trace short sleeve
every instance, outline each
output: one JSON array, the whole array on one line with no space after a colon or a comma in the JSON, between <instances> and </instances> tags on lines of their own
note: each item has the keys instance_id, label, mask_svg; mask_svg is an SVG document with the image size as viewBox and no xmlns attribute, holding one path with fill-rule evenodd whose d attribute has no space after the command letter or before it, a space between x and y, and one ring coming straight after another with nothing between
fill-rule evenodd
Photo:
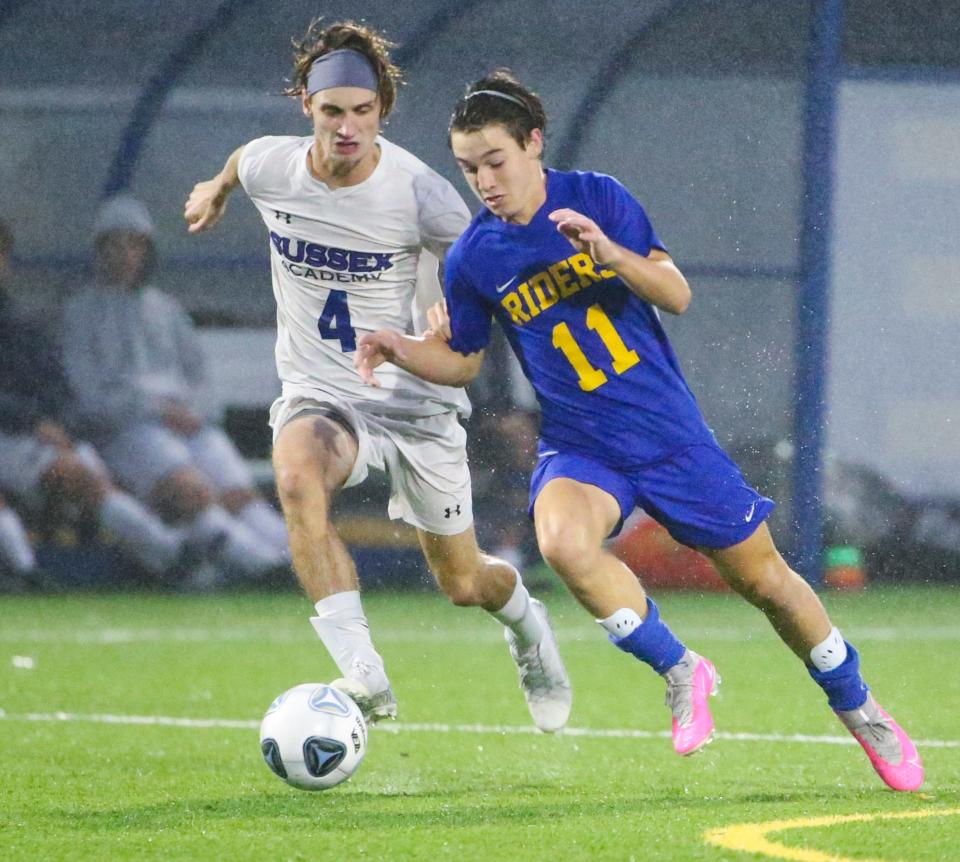
<instances>
[{"instance_id":1,"label":"short sleeve","mask_svg":"<svg viewBox=\"0 0 960 862\"><path fill-rule=\"evenodd\" d=\"M447 250L470 224L470 214L460 195L448 181L432 170L414 177L413 186L417 205L419 229L423 246L439 259L443 260Z\"/></svg>"},{"instance_id":2,"label":"short sleeve","mask_svg":"<svg viewBox=\"0 0 960 862\"><path fill-rule=\"evenodd\" d=\"M268 136L252 140L243 147L238 164L238 178L246 193L251 196L255 196L260 188L264 170L268 163L270 153L278 140L275 136Z\"/></svg>"},{"instance_id":3,"label":"short sleeve","mask_svg":"<svg viewBox=\"0 0 960 862\"><path fill-rule=\"evenodd\" d=\"M460 244L455 244L448 254L446 263L444 291L450 320L452 336L449 344L452 349L464 355L476 353L486 348L490 340L491 334L492 312L487 306L469 278L463 263Z\"/></svg>"},{"instance_id":4,"label":"short sleeve","mask_svg":"<svg viewBox=\"0 0 960 862\"><path fill-rule=\"evenodd\" d=\"M647 257L652 249L667 250L656 234L644 208L619 181L612 177L604 175L594 175L593 179L597 185L594 199L600 203L602 211L598 223L610 239L622 246Z\"/></svg>"}]
</instances>

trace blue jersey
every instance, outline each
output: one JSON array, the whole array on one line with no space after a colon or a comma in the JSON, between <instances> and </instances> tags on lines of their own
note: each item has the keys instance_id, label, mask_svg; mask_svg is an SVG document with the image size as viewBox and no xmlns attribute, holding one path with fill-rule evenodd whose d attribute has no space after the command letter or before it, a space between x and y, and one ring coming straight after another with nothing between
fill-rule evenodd
<instances>
[{"instance_id":1,"label":"blue jersey","mask_svg":"<svg viewBox=\"0 0 960 862\"><path fill-rule=\"evenodd\" d=\"M682 374L679 363L653 306L633 294L614 272L598 267L587 254L577 252L547 217L555 209L570 208L594 220L611 240L645 257L655 248L663 249L642 207L616 179L596 173L547 171L547 200L528 225L506 223L484 208L447 254L445 291L451 320L452 348L466 355L484 349L490 340L492 318L497 318L535 391L541 408L541 448L581 454L618 468L633 468L657 462L688 446L715 441Z\"/></svg>"}]
</instances>

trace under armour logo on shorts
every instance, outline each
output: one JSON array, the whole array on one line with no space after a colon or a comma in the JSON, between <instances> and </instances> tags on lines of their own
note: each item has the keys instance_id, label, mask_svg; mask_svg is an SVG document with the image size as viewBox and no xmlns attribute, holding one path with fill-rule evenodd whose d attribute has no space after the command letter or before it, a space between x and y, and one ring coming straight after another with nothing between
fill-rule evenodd
<instances>
[{"instance_id":1,"label":"under armour logo on shorts","mask_svg":"<svg viewBox=\"0 0 960 862\"><path fill-rule=\"evenodd\" d=\"M461 508L459 504L454 507L445 507L445 518L450 519L454 514L458 516L461 514Z\"/></svg>"},{"instance_id":2,"label":"under armour logo on shorts","mask_svg":"<svg viewBox=\"0 0 960 862\"><path fill-rule=\"evenodd\" d=\"M277 220L283 219L287 225L291 223L291 214L275 210L275 215Z\"/></svg>"}]
</instances>

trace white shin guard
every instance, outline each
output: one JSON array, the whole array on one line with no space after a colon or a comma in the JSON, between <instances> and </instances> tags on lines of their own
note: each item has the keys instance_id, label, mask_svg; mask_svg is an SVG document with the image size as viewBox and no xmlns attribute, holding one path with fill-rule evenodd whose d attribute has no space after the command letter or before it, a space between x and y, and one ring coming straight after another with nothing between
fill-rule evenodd
<instances>
[{"instance_id":1,"label":"white shin guard","mask_svg":"<svg viewBox=\"0 0 960 862\"><path fill-rule=\"evenodd\" d=\"M516 582L514 590L509 600L500 610L492 612L492 616L512 631L516 637L518 646L523 649L539 642L543 636L543 630L540 622L534 613L529 593L523 583L520 574L516 571Z\"/></svg>"},{"instance_id":2,"label":"white shin guard","mask_svg":"<svg viewBox=\"0 0 960 862\"><path fill-rule=\"evenodd\" d=\"M359 592L354 590L337 593L326 597L315 604L317 615L310 618L311 623L344 677L353 678L357 676L359 666L364 670L364 682L373 694L389 687L383 660L373 646L368 622L362 607Z\"/></svg>"}]
</instances>

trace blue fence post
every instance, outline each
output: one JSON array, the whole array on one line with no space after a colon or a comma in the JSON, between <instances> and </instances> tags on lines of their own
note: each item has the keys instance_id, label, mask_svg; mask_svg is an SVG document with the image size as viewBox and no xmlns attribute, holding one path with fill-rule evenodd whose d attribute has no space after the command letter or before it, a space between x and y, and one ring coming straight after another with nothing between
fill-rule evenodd
<instances>
[{"instance_id":1,"label":"blue fence post","mask_svg":"<svg viewBox=\"0 0 960 862\"><path fill-rule=\"evenodd\" d=\"M800 279L797 298L797 326L795 352L794 482L793 511L795 525L794 564L807 580L816 584L822 578L823 515L822 492L826 378L828 367L829 301L834 144L837 90L842 61L843 0L814 0L806 82L804 129L802 222L800 242Z\"/></svg>"},{"instance_id":2,"label":"blue fence post","mask_svg":"<svg viewBox=\"0 0 960 862\"><path fill-rule=\"evenodd\" d=\"M114 156L104 185L103 198L127 190L146 139L172 88L181 75L201 53L209 40L219 33L245 6L249 5L250 0L223 0L211 15L193 31L185 39L169 56L145 86L138 99Z\"/></svg>"},{"instance_id":3,"label":"blue fence post","mask_svg":"<svg viewBox=\"0 0 960 862\"><path fill-rule=\"evenodd\" d=\"M164 105L171 90L183 72L199 57L209 41L250 4L252 0L223 0L213 13L178 45L144 87L138 99L113 159L104 185L103 198L126 190L130 184L146 140ZM402 65L412 62L438 33L444 32L479 5L478 0L472 2L450 3L436 11L411 37L408 45L401 47L395 54L397 62Z\"/></svg>"}]
</instances>

